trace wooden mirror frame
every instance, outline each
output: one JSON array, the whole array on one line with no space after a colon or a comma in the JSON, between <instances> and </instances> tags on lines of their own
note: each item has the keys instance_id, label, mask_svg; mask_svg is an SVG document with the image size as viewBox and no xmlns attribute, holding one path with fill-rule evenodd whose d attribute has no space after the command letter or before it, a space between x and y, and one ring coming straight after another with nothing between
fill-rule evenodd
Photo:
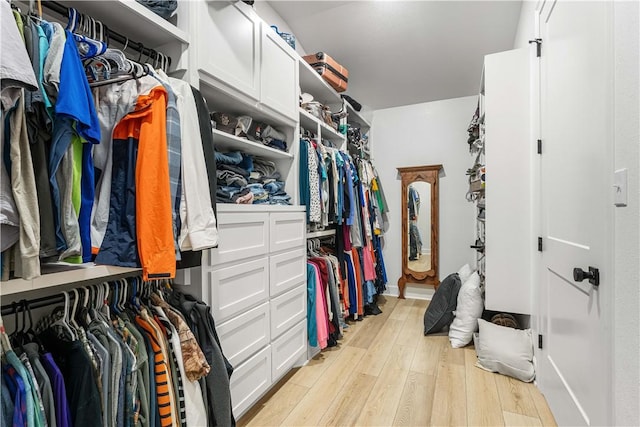
<instances>
[{"instance_id":1,"label":"wooden mirror frame","mask_svg":"<svg viewBox=\"0 0 640 427\"><path fill-rule=\"evenodd\" d=\"M401 178L402 191L401 195L402 205L402 276L398 279L399 295L399 299L404 299L404 292L406 284L410 283L432 285L437 288L439 284L438 269L438 254L439 206L438 202L439 198L438 182L439 178L439 173L443 165L435 165L408 167L397 168ZM408 264L408 237L409 231L407 203L409 184L419 181L426 182L431 184L431 198L430 202L431 210L431 269L424 272L419 272L409 269Z\"/></svg>"}]
</instances>

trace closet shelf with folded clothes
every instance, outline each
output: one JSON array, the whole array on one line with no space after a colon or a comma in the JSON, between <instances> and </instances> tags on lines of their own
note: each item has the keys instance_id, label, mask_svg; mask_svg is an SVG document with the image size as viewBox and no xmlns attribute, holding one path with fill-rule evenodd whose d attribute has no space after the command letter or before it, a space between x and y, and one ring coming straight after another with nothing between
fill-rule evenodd
<instances>
[{"instance_id":1,"label":"closet shelf with folded clothes","mask_svg":"<svg viewBox=\"0 0 640 427\"><path fill-rule=\"evenodd\" d=\"M345 136L339 133L334 129L318 119L303 109L300 109L300 124L302 128L317 133L318 125L320 126L320 134L322 139L325 139L337 144L337 146L341 146L346 140Z\"/></svg>"},{"instance_id":2,"label":"closet shelf with folded clothes","mask_svg":"<svg viewBox=\"0 0 640 427\"><path fill-rule=\"evenodd\" d=\"M126 34L130 38L145 45L145 47L156 48L171 43L189 44L189 34L168 21L159 16L136 1L126 0L94 1L89 0L59 1L42 1L43 11L46 15L47 9L63 14L62 8L73 7L80 13L87 14L98 19L110 29Z\"/></svg>"},{"instance_id":3,"label":"closet shelf with folded clothes","mask_svg":"<svg viewBox=\"0 0 640 427\"><path fill-rule=\"evenodd\" d=\"M27 280L19 278L5 281L0 284L0 296L4 297L30 291L53 288L70 284L74 285L95 283L99 282L116 280L125 277L140 273L142 270L138 268L132 268L107 265L97 265L93 263L77 264L73 264L62 262L43 264L41 268L44 275L31 280Z\"/></svg>"},{"instance_id":4,"label":"closet shelf with folded clothes","mask_svg":"<svg viewBox=\"0 0 640 427\"><path fill-rule=\"evenodd\" d=\"M235 136L217 129L213 129L214 139L214 145L217 151L241 151L245 153L272 159L290 159L294 156L288 152L269 147L260 143L251 141L245 138Z\"/></svg>"}]
</instances>

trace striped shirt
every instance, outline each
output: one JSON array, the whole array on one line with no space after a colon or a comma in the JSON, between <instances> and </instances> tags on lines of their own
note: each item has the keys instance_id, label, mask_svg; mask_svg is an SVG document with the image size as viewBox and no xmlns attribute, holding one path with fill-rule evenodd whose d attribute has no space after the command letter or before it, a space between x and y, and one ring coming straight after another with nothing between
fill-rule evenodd
<instances>
[{"instance_id":1,"label":"striped shirt","mask_svg":"<svg viewBox=\"0 0 640 427\"><path fill-rule=\"evenodd\" d=\"M154 374L156 382L156 397L158 404L158 409L161 427L168 427L178 425L177 408L173 393L171 380L171 375L168 358L165 347L163 347L163 339L157 325L154 324L154 320L150 318L148 312L143 308L140 316L136 316L136 322L143 330L149 339L154 355Z\"/></svg>"}]
</instances>

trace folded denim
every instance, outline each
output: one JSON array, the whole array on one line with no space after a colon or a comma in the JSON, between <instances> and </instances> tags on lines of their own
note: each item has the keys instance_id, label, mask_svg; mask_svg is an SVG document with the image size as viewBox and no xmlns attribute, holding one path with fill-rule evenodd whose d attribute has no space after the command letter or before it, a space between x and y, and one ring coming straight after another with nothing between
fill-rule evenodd
<instances>
[{"instance_id":1,"label":"folded denim","mask_svg":"<svg viewBox=\"0 0 640 427\"><path fill-rule=\"evenodd\" d=\"M238 166L234 165L225 164L222 164L218 165L218 170L220 170L229 171L242 176L245 178L249 178L250 174L250 172Z\"/></svg>"},{"instance_id":2,"label":"folded denim","mask_svg":"<svg viewBox=\"0 0 640 427\"><path fill-rule=\"evenodd\" d=\"M240 164L243 160L243 155L239 152L235 152L223 153L216 151L215 156L216 163L219 165L223 164L232 165L236 165Z\"/></svg>"},{"instance_id":3,"label":"folded denim","mask_svg":"<svg viewBox=\"0 0 640 427\"><path fill-rule=\"evenodd\" d=\"M245 187L223 186L218 186L216 194L231 199L243 191L245 191L244 195L247 192L251 192Z\"/></svg>"},{"instance_id":4,"label":"folded denim","mask_svg":"<svg viewBox=\"0 0 640 427\"><path fill-rule=\"evenodd\" d=\"M234 172L226 170L222 170L218 169L216 172L217 181L219 186L224 186L245 187L248 183L246 179L240 175Z\"/></svg>"},{"instance_id":5,"label":"folded denim","mask_svg":"<svg viewBox=\"0 0 640 427\"><path fill-rule=\"evenodd\" d=\"M177 0L136 0L136 1L164 19L168 19L173 16L178 6Z\"/></svg>"},{"instance_id":6,"label":"folded denim","mask_svg":"<svg viewBox=\"0 0 640 427\"><path fill-rule=\"evenodd\" d=\"M269 194L274 195L280 192L283 192L285 184L284 182L280 181L275 181L263 185L263 187Z\"/></svg>"},{"instance_id":7,"label":"folded denim","mask_svg":"<svg viewBox=\"0 0 640 427\"><path fill-rule=\"evenodd\" d=\"M291 197L288 195L283 195L281 196L270 196L269 199L269 203L275 205L287 205L291 204L290 199L291 201Z\"/></svg>"},{"instance_id":8,"label":"folded denim","mask_svg":"<svg viewBox=\"0 0 640 427\"><path fill-rule=\"evenodd\" d=\"M242 160L237 166L249 172L249 173L253 171L254 170L253 157L252 155L248 154L242 153Z\"/></svg>"},{"instance_id":9,"label":"folded denim","mask_svg":"<svg viewBox=\"0 0 640 427\"><path fill-rule=\"evenodd\" d=\"M282 140L276 139L272 139L265 142L265 145L282 151L286 151L287 149L287 143Z\"/></svg>"}]
</instances>

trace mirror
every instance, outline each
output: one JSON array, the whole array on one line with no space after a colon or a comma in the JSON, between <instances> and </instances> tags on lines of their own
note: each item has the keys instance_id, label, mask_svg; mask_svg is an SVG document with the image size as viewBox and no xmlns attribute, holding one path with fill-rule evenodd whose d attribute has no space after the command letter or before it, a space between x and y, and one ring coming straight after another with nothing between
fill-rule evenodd
<instances>
[{"instance_id":1,"label":"mirror","mask_svg":"<svg viewBox=\"0 0 640 427\"><path fill-rule=\"evenodd\" d=\"M431 183L417 181L409 184L407 204L408 214L407 218L409 235L408 242L408 267L411 271L420 272L425 272L431 270L431 249L430 245L431 239L431 218L430 205Z\"/></svg>"},{"instance_id":2,"label":"mirror","mask_svg":"<svg viewBox=\"0 0 640 427\"><path fill-rule=\"evenodd\" d=\"M399 298L404 298L404 290L407 283L423 284L437 286L439 285L438 271L438 177L443 165L430 165L402 168L398 168L402 187L402 249L402 275L398 281L399 293Z\"/></svg>"}]
</instances>

